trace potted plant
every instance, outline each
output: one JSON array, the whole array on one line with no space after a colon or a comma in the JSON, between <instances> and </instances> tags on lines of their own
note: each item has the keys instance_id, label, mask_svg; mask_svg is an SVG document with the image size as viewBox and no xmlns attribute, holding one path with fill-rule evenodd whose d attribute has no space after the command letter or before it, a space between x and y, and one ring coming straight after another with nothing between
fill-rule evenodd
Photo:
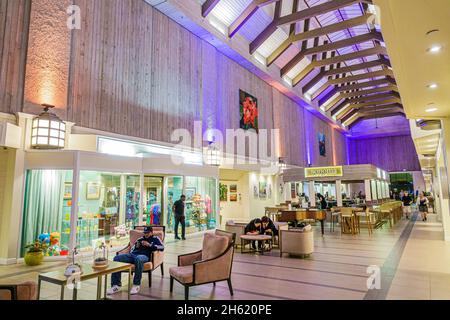
<instances>
[{"instance_id":1,"label":"potted plant","mask_svg":"<svg viewBox=\"0 0 450 320\"><path fill-rule=\"evenodd\" d=\"M24 247L27 249L27 253L25 255L24 260L27 266L34 266L39 265L43 262L44 255L48 247L48 243L38 240L35 241L35 242Z\"/></svg>"}]
</instances>

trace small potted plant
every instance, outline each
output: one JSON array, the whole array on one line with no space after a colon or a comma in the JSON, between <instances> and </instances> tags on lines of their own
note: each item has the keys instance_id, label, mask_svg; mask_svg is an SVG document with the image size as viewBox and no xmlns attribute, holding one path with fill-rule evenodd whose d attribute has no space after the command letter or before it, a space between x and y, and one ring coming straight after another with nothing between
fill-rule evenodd
<instances>
[{"instance_id":1,"label":"small potted plant","mask_svg":"<svg viewBox=\"0 0 450 320\"><path fill-rule=\"evenodd\" d=\"M45 241L36 240L35 242L26 246L27 252L25 255L24 260L27 266L34 266L39 265L43 262L44 255L48 247L48 245Z\"/></svg>"}]
</instances>

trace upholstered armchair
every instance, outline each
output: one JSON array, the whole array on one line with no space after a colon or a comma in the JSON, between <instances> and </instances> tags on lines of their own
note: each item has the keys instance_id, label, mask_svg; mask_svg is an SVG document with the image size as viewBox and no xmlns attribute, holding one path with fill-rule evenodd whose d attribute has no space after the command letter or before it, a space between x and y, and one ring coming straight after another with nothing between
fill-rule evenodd
<instances>
[{"instance_id":1,"label":"upholstered armchair","mask_svg":"<svg viewBox=\"0 0 450 320\"><path fill-rule=\"evenodd\" d=\"M244 223L236 223L232 221L228 221L225 226L225 230L230 233L234 233L235 235L235 239L240 239L240 236L245 234L245 230L246 224ZM235 247L237 247L239 241L235 241Z\"/></svg>"},{"instance_id":2,"label":"upholstered armchair","mask_svg":"<svg viewBox=\"0 0 450 320\"><path fill-rule=\"evenodd\" d=\"M144 268L143 272L148 274L149 286L150 288L152 284L152 272L160 266L161 272L161 276L164 276L164 251L156 251L152 253L150 261L144 264ZM130 230L130 243L124 248L116 253L116 255L130 253L131 249L137 240L143 236L143 230L145 226L136 226L134 230ZM165 226L152 226L154 235L160 238L161 242L165 243L164 242L165 238ZM132 266L132 272L134 272L134 266Z\"/></svg>"},{"instance_id":3,"label":"upholstered armchair","mask_svg":"<svg viewBox=\"0 0 450 320\"><path fill-rule=\"evenodd\" d=\"M37 283L30 281L19 284L9 285L0 285L0 300L37 300Z\"/></svg>"},{"instance_id":4,"label":"upholstered armchair","mask_svg":"<svg viewBox=\"0 0 450 320\"><path fill-rule=\"evenodd\" d=\"M231 275L233 259L235 238L235 234L220 230L216 230L215 233L204 233L202 250L192 253L178 256L178 267L174 267L170 268L170 292L173 292L174 279L185 287L185 299L188 300L189 296L189 287L211 283L215 284L217 282L226 280L228 284L230 295L233 296L233 292L231 280Z\"/></svg>"},{"instance_id":5,"label":"upholstered armchair","mask_svg":"<svg viewBox=\"0 0 450 320\"><path fill-rule=\"evenodd\" d=\"M314 251L314 234L312 230L306 231L301 231L298 229L289 229L283 226L280 230L280 237L279 241L280 253L280 258L284 253L288 253L294 255L306 256L312 254Z\"/></svg>"}]
</instances>

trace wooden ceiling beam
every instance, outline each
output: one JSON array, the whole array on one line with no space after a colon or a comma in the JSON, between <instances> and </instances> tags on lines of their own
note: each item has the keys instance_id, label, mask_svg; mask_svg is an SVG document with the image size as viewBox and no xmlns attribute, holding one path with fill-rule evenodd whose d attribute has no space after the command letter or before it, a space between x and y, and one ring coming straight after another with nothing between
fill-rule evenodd
<instances>
[{"instance_id":1,"label":"wooden ceiling beam","mask_svg":"<svg viewBox=\"0 0 450 320\"><path fill-rule=\"evenodd\" d=\"M354 65L346 67L342 67L334 69L331 69L327 71L322 71L306 84L302 87L302 91L305 92L309 91L313 87L324 77L331 76L337 74L343 74L366 69L382 65L390 66L389 60L383 58L381 59L372 61Z\"/></svg>"},{"instance_id":2,"label":"wooden ceiling beam","mask_svg":"<svg viewBox=\"0 0 450 320\"><path fill-rule=\"evenodd\" d=\"M281 1L277 1L275 5L275 9L274 18L272 22L250 43L250 54L253 54L277 29L277 22L280 17L281 13L282 3Z\"/></svg>"},{"instance_id":3,"label":"wooden ceiling beam","mask_svg":"<svg viewBox=\"0 0 450 320\"><path fill-rule=\"evenodd\" d=\"M337 88L337 91L341 92L350 91L367 88L374 86L382 85L387 84L391 84L396 85L396 83L394 79L389 77L384 78L386 79L382 79L371 81L361 83L357 83L340 87Z\"/></svg>"},{"instance_id":4,"label":"wooden ceiling beam","mask_svg":"<svg viewBox=\"0 0 450 320\"><path fill-rule=\"evenodd\" d=\"M366 90L362 90L349 93L341 93L342 98L349 98L361 96L364 96L377 93L388 92L399 92L397 86L392 85L388 85L388 86L372 89Z\"/></svg>"},{"instance_id":5,"label":"wooden ceiling beam","mask_svg":"<svg viewBox=\"0 0 450 320\"><path fill-rule=\"evenodd\" d=\"M205 17L209 14L220 1L221 0L207 0L202 6L202 16Z\"/></svg>"},{"instance_id":6,"label":"wooden ceiling beam","mask_svg":"<svg viewBox=\"0 0 450 320\"><path fill-rule=\"evenodd\" d=\"M229 29L229 36L230 38L234 36L245 24L258 10L260 8L270 4L277 1L282 1L280 0L253 0L238 17L230 26Z\"/></svg>"},{"instance_id":7,"label":"wooden ceiling beam","mask_svg":"<svg viewBox=\"0 0 450 320\"><path fill-rule=\"evenodd\" d=\"M302 41L328 35L328 34L336 32L345 30L349 28L358 26L366 24L372 15L371 13L366 15L354 18L320 28L314 29L307 32L303 32L296 35L292 34L267 58L269 65L274 62L278 58L295 42ZM299 62L307 55L313 53L307 53L301 52L296 55L293 60L290 64L294 64L292 67L296 65L295 61Z\"/></svg>"},{"instance_id":8,"label":"wooden ceiling beam","mask_svg":"<svg viewBox=\"0 0 450 320\"><path fill-rule=\"evenodd\" d=\"M352 60L378 54L387 55L386 48L380 46L376 46L376 47L364 50L354 52L347 54L334 57L323 60L317 61L311 63L296 76L293 80L293 87L299 83L309 74L316 68L321 66L335 64L341 62L341 63L350 60ZM285 76L287 72L288 72L295 66L289 66L289 68L283 67L281 70L281 77Z\"/></svg>"},{"instance_id":9,"label":"wooden ceiling beam","mask_svg":"<svg viewBox=\"0 0 450 320\"><path fill-rule=\"evenodd\" d=\"M319 5L313 6L307 9L302 10L285 16L280 18L277 22L277 26L281 26L286 24L290 24L296 22L312 18L318 15L320 15L347 7L357 3L368 2L367 0L332 0Z\"/></svg>"},{"instance_id":10,"label":"wooden ceiling beam","mask_svg":"<svg viewBox=\"0 0 450 320\"><path fill-rule=\"evenodd\" d=\"M393 98L380 100L369 102L362 103L352 104L350 100L349 100L351 104L351 107L356 108L360 108L372 106L374 107L377 106L391 104L399 103L401 104L402 103L400 98L396 97Z\"/></svg>"},{"instance_id":11,"label":"wooden ceiling beam","mask_svg":"<svg viewBox=\"0 0 450 320\"><path fill-rule=\"evenodd\" d=\"M400 98L399 94L395 92L387 92L387 93L371 95L364 96L352 98L349 99L350 102L353 103L365 102L374 101L386 98Z\"/></svg>"}]
</instances>

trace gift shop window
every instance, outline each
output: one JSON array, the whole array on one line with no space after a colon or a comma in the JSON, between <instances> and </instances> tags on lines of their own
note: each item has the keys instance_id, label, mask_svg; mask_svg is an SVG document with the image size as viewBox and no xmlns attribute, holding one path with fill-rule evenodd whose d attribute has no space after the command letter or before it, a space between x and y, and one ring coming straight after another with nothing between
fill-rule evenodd
<instances>
[{"instance_id":1,"label":"gift shop window","mask_svg":"<svg viewBox=\"0 0 450 320\"><path fill-rule=\"evenodd\" d=\"M185 189L186 201L185 205L186 225L186 232L189 233L197 232L216 228L216 224L217 180L213 178L197 177L185 177Z\"/></svg>"},{"instance_id":2,"label":"gift shop window","mask_svg":"<svg viewBox=\"0 0 450 320\"><path fill-rule=\"evenodd\" d=\"M70 220L72 201L72 170L28 170L26 173L26 181L25 186L21 244L21 257L23 257L26 251L25 246L33 243L38 240L46 244L47 248L45 256L61 256L68 255L69 250L70 232Z\"/></svg>"}]
</instances>

